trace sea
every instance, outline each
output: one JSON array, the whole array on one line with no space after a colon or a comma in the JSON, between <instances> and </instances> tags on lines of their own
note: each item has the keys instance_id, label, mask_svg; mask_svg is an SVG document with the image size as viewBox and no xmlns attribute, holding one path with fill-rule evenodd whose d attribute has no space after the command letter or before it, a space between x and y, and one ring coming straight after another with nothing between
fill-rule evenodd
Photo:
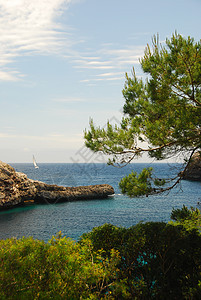
<instances>
[{"instance_id":1,"label":"sea","mask_svg":"<svg viewBox=\"0 0 201 300\"><path fill-rule=\"evenodd\" d=\"M152 196L144 197L131 198L122 194L118 185L121 178L133 171L139 172L146 167L152 167L157 176L164 178L174 177L181 170L182 164L146 163L142 163L130 164L123 168L118 168L101 163L88 163L83 164L77 163L57 163L51 164L44 163L38 164L40 169L35 169L32 164L24 163L13 163L12 165L16 171L25 173L29 178L42 181L49 184L55 184L65 186L82 186L100 184L109 184L113 186L115 194L105 199L87 200L72 202L45 204L30 204L23 206L0 212L0 239L4 239L13 237L18 238L31 236L35 239L41 239L47 242L49 240L60 231L65 236L77 241L82 234L90 231L95 227L108 223L127 228L140 222L160 221L169 222L172 209L182 208L183 204L189 207L199 207L199 202L201 202L201 182L196 182L183 180L176 188L167 193Z\"/></svg>"}]
</instances>

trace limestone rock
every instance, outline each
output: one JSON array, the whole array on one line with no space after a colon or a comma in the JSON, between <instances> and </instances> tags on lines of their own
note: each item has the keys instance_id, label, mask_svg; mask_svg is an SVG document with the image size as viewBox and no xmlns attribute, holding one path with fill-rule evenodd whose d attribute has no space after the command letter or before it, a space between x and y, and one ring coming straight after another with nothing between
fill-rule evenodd
<instances>
[{"instance_id":1,"label":"limestone rock","mask_svg":"<svg viewBox=\"0 0 201 300\"><path fill-rule=\"evenodd\" d=\"M0 161L0 208L7 208L12 207L21 203L26 200L31 199L36 196L35 195L37 190L36 189L34 183L30 180L29 180L25 174L18 172L17 172L9 165Z\"/></svg>"},{"instance_id":2,"label":"limestone rock","mask_svg":"<svg viewBox=\"0 0 201 300\"><path fill-rule=\"evenodd\" d=\"M188 180L197 181L201 181L201 152L196 152L192 157L191 161L190 161L189 165L186 170L183 174L183 179Z\"/></svg>"},{"instance_id":3,"label":"limestone rock","mask_svg":"<svg viewBox=\"0 0 201 300\"><path fill-rule=\"evenodd\" d=\"M37 203L55 203L63 201L74 201L87 199L96 199L105 198L115 193L113 187L107 184L89 186L71 187L65 187L54 185L49 185L39 181L35 181L27 178L25 174L18 172L13 168L9 165L0 161L0 209L13 207L17 205L24 204L26 200L31 200Z\"/></svg>"},{"instance_id":4,"label":"limestone rock","mask_svg":"<svg viewBox=\"0 0 201 300\"><path fill-rule=\"evenodd\" d=\"M105 198L109 195L110 195L114 194L114 190L113 187L107 184L97 185L86 186L72 187L65 187L54 185L49 185L39 182L35 182L35 185L37 189L36 197L35 198L35 202L44 203L44 202L51 203L61 202L68 201L74 201L88 199L86 200L95 199Z\"/></svg>"}]
</instances>

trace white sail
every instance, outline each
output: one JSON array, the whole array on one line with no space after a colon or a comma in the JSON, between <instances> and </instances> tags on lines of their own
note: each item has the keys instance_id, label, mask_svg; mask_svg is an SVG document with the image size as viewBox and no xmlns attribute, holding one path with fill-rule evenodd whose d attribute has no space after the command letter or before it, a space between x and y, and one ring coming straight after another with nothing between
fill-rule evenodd
<instances>
[{"instance_id":1,"label":"white sail","mask_svg":"<svg viewBox=\"0 0 201 300\"><path fill-rule=\"evenodd\" d=\"M33 162L35 169L38 169L39 168L36 162L34 155L33 156Z\"/></svg>"}]
</instances>

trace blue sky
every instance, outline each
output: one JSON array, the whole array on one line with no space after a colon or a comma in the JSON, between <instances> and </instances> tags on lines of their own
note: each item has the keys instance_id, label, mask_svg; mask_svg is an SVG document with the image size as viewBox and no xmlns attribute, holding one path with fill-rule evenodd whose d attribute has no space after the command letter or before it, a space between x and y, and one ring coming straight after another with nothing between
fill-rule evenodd
<instances>
[{"instance_id":1,"label":"blue sky","mask_svg":"<svg viewBox=\"0 0 201 300\"><path fill-rule=\"evenodd\" d=\"M84 150L83 130L88 127L90 116L94 119L96 124L104 126L108 119L117 122L122 118L121 109L124 103L122 94L125 78L125 71L129 73L134 65L138 76L142 76L139 64L139 58L143 55L146 44L150 43L153 35L159 33L162 42L175 31L186 36L192 36L196 40L200 40L201 17L201 0L147 0L141 1L131 0L8 0L0 0L0 130L0 160L7 162L31 162L34 153L38 162L90 162L99 158L92 156Z\"/></svg>"}]
</instances>

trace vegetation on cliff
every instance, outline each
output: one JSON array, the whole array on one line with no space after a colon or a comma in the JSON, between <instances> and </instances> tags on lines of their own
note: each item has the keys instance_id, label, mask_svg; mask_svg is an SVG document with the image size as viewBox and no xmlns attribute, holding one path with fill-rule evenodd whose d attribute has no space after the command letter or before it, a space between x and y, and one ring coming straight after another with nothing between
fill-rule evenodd
<instances>
[{"instance_id":1,"label":"vegetation on cliff","mask_svg":"<svg viewBox=\"0 0 201 300\"><path fill-rule=\"evenodd\" d=\"M95 228L80 238L79 242L75 242L59 234L51 239L48 243L30 238L0 240L0 299L110 299L200 299L201 293L201 213L197 210L184 208L173 210L171 223L156 222L140 223L127 229L118 227L108 224Z\"/></svg>"}]
</instances>

